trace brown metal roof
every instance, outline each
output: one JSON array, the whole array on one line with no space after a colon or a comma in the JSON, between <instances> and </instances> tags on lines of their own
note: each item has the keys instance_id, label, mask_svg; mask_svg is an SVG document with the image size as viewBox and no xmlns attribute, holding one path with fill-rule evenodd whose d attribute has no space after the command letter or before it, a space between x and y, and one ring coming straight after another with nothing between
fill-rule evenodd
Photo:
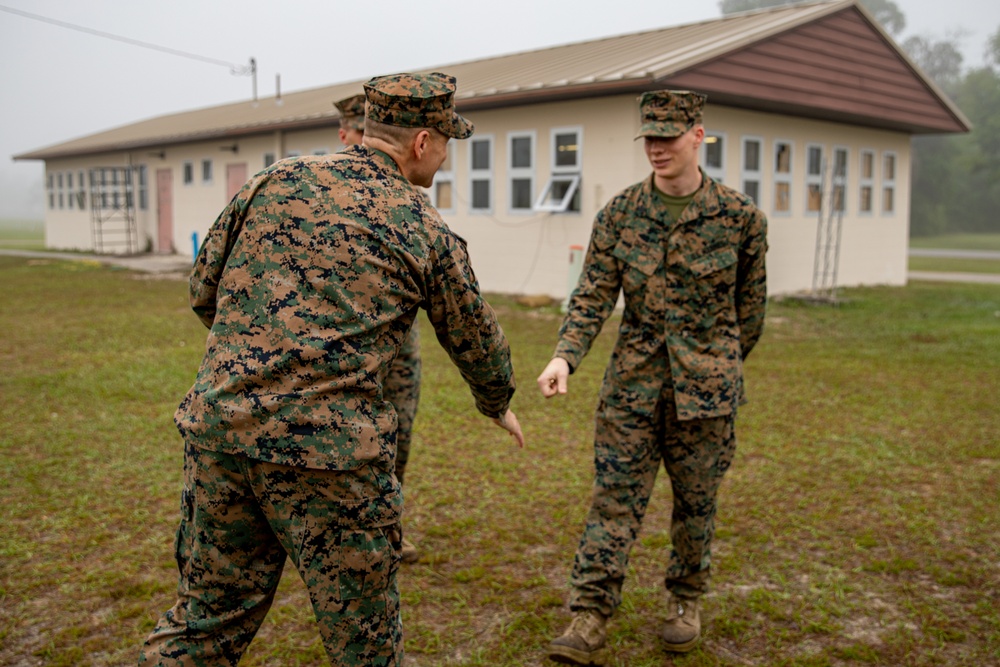
<instances>
[{"instance_id":1,"label":"brown metal roof","mask_svg":"<svg viewBox=\"0 0 1000 667\"><path fill-rule=\"evenodd\" d=\"M855 0L835 0L729 15L718 19L436 67L459 78L459 107L465 111L682 86L708 92L712 103L815 117L915 133L968 132L969 122L947 97L930 82ZM363 79L283 95L279 104L274 97L233 103L153 118L15 156L20 160L56 158L160 146L182 142L242 136L282 129L335 126L339 119L332 101L360 92Z\"/></svg>"}]
</instances>

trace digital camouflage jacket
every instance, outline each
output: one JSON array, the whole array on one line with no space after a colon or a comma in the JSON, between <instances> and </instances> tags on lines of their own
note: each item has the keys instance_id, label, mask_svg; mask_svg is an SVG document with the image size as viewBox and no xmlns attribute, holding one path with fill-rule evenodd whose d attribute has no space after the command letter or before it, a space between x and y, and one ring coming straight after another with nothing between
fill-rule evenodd
<instances>
[{"instance_id":1,"label":"digital camouflage jacket","mask_svg":"<svg viewBox=\"0 0 1000 667\"><path fill-rule=\"evenodd\" d=\"M703 175L703 184L675 224L654 189L652 176L621 191L597 214L580 280L570 300L554 356L565 358L575 370L616 305L620 291L624 293L624 308L617 341L602 384L602 399L650 416L656 409L661 388L669 381L674 387L678 419L686 420L731 414L744 399L742 363L762 334L766 304L766 219L748 197Z\"/></svg>"},{"instance_id":2,"label":"digital camouflage jacket","mask_svg":"<svg viewBox=\"0 0 1000 667\"><path fill-rule=\"evenodd\" d=\"M175 421L181 433L199 446L287 465L345 471L371 464L391 470L395 453L396 416L392 405L383 399L383 384L391 364L414 321L418 308L425 309L437 336L470 387L478 410L491 418L504 414L515 389L508 343L491 307L483 300L462 239L452 232L387 154L358 145L337 154L285 159L252 178L224 209L211 228L200 251L190 279L190 305L210 331L198 377L176 412Z\"/></svg>"}]
</instances>

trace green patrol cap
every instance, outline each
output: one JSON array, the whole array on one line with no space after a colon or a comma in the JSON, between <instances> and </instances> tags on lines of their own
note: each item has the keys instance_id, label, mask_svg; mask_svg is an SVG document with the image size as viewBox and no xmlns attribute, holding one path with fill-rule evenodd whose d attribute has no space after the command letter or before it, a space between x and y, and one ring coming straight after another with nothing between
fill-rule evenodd
<instances>
[{"instance_id":1,"label":"green patrol cap","mask_svg":"<svg viewBox=\"0 0 1000 667\"><path fill-rule=\"evenodd\" d=\"M333 103L340 113L341 119L341 126L364 132L365 107L365 95L358 94Z\"/></svg>"},{"instance_id":2,"label":"green patrol cap","mask_svg":"<svg viewBox=\"0 0 1000 667\"><path fill-rule=\"evenodd\" d=\"M662 90L646 92L639 98L640 104L641 127L636 139L643 137L658 137L671 138L683 134L696 125L702 123L702 112L707 96L689 91Z\"/></svg>"},{"instance_id":3,"label":"green patrol cap","mask_svg":"<svg viewBox=\"0 0 1000 667\"><path fill-rule=\"evenodd\" d=\"M465 139L473 135L474 125L455 111L454 100L457 80L453 77L437 72L426 74L398 74L372 78L364 86L367 101L366 118L394 126L421 128L435 128L447 136L458 139Z\"/></svg>"}]
</instances>

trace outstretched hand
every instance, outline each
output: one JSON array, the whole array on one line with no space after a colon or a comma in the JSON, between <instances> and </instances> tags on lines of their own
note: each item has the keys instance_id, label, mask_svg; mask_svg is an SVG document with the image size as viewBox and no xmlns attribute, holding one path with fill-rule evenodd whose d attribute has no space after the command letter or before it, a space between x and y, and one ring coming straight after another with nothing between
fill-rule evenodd
<instances>
[{"instance_id":1,"label":"outstretched hand","mask_svg":"<svg viewBox=\"0 0 1000 667\"><path fill-rule=\"evenodd\" d=\"M520 449L524 447L524 437L516 415L508 409L506 413L501 417L492 419L493 422L505 430L509 432L511 436L515 439Z\"/></svg>"},{"instance_id":2,"label":"outstretched hand","mask_svg":"<svg viewBox=\"0 0 1000 667\"><path fill-rule=\"evenodd\" d=\"M558 357L554 357L547 365L537 380L538 385L542 393L545 398L550 398L558 394L566 394L568 389L569 364L565 359Z\"/></svg>"}]
</instances>

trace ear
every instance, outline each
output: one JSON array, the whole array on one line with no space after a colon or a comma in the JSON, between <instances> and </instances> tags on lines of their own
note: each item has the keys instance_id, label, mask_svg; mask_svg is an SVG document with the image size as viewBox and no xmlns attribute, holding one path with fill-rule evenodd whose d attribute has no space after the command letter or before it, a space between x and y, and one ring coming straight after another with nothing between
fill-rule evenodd
<instances>
[{"instance_id":1,"label":"ear","mask_svg":"<svg viewBox=\"0 0 1000 667\"><path fill-rule=\"evenodd\" d=\"M430 132L424 128L414 136L413 145L412 147L414 156L417 160L421 159L427 148L430 141Z\"/></svg>"},{"instance_id":2,"label":"ear","mask_svg":"<svg viewBox=\"0 0 1000 667\"><path fill-rule=\"evenodd\" d=\"M695 140L695 147L699 146L703 143L705 135L705 131L703 125L698 125L693 128L694 132Z\"/></svg>"},{"instance_id":3,"label":"ear","mask_svg":"<svg viewBox=\"0 0 1000 667\"><path fill-rule=\"evenodd\" d=\"M346 133L343 127L339 127L341 128L338 128L338 135L340 140L342 144L347 145L347 140Z\"/></svg>"}]
</instances>

